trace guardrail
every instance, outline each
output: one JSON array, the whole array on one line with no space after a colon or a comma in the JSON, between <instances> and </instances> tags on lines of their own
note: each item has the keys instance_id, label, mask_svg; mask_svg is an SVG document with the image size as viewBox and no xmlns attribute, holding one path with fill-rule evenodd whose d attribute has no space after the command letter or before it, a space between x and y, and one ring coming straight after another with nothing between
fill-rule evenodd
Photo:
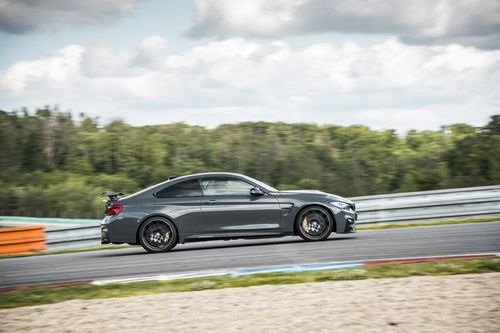
<instances>
[{"instance_id":1,"label":"guardrail","mask_svg":"<svg viewBox=\"0 0 500 333\"><path fill-rule=\"evenodd\" d=\"M49 228L67 228L71 226L79 227L80 226L87 226L96 225L100 223L101 219L81 219L59 218L53 218L55 217L47 218L32 217L18 216L0 216L0 225L5 226L20 226L39 225L43 225Z\"/></svg>"},{"instance_id":2,"label":"guardrail","mask_svg":"<svg viewBox=\"0 0 500 333\"><path fill-rule=\"evenodd\" d=\"M69 249L84 248L95 247L101 245L101 237L100 225L95 225L91 226L87 226L64 229L54 229L46 231L46 240L49 251L53 251Z\"/></svg>"},{"instance_id":3,"label":"guardrail","mask_svg":"<svg viewBox=\"0 0 500 333\"><path fill-rule=\"evenodd\" d=\"M495 214L500 213L500 185L490 186L429 191L389 194L357 197L351 198L357 205L357 211L359 215L358 224L368 223L399 222L412 220L445 218Z\"/></svg>"},{"instance_id":4,"label":"guardrail","mask_svg":"<svg viewBox=\"0 0 500 333\"><path fill-rule=\"evenodd\" d=\"M474 216L500 214L500 185L490 186L453 189L378 195L357 197L350 198L357 204L358 224L367 224L391 222L404 222L412 220L433 219ZM49 250L57 250L100 246L100 226L94 221L95 225L81 226L63 229L46 230L46 242ZM92 221L86 219L86 224ZM46 222L51 223L49 217Z\"/></svg>"}]
</instances>

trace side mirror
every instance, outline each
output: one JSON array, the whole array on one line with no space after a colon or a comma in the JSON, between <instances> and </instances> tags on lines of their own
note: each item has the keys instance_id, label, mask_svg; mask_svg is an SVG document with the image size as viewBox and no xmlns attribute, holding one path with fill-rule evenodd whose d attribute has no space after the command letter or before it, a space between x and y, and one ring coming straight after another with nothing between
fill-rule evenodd
<instances>
[{"instance_id":1,"label":"side mirror","mask_svg":"<svg viewBox=\"0 0 500 333\"><path fill-rule=\"evenodd\" d=\"M258 187L254 187L250 189L250 195L255 196L261 196L265 194L265 192L261 189Z\"/></svg>"}]
</instances>

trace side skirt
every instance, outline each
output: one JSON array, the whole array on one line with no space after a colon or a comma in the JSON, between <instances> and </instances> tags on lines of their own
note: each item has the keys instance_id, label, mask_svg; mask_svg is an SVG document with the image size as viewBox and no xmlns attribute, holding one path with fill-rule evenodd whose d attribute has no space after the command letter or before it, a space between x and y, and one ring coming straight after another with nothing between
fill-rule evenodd
<instances>
[{"instance_id":1,"label":"side skirt","mask_svg":"<svg viewBox=\"0 0 500 333\"><path fill-rule=\"evenodd\" d=\"M287 236L291 236L292 234L288 234L278 233L280 234L272 233L267 234L254 235L242 234L229 234L223 235L217 234L219 235L207 234L199 234L187 236L180 239L178 243L184 244L182 243L197 242L209 241L218 240L226 240L249 239L254 239L275 238L279 238Z\"/></svg>"}]
</instances>

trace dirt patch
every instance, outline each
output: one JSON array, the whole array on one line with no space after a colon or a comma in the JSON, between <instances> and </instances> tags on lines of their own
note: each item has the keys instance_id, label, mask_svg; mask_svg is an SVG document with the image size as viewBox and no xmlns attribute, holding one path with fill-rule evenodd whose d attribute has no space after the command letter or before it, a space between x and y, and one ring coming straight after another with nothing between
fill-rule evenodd
<instances>
[{"instance_id":1,"label":"dirt patch","mask_svg":"<svg viewBox=\"0 0 500 333\"><path fill-rule=\"evenodd\" d=\"M500 273L487 274L378 279L239 288L153 295L123 298L92 300L74 300L56 304L10 309L0 311L0 332L104 332L108 331L133 332L147 331L164 332L204 332L208 331L229 332L301 332L305 331L326 332L407 332L411 331L430 332L441 330L448 332L500 332Z\"/></svg>"}]
</instances>

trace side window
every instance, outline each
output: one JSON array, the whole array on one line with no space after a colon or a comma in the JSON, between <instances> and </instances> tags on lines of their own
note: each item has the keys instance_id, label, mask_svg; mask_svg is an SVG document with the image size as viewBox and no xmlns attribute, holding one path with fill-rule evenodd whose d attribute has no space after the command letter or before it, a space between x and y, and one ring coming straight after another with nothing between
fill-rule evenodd
<instances>
[{"instance_id":1,"label":"side window","mask_svg":"<svg viewBox=\"0 0 500 333\"><path fill-rule=\"evenodd\" d=\"M168 198L191 197L195 197L202 196L202 193L198 179L193 180L189 180L169 186L163 189L156 193L157 198Z\"/></svg>"},{"instance_id":2,"label":"side window","mask_svg":"<svg viewBox=\"0 0 500 333\"><path fill-rule=\"evenodd\" d=\"M201 180L201 185L203 192L205 196L231 195L249 195L250 189L254 186L238 179L228 178L224 179L219 177L218 179L205 179Z\"/></svg>"}]
</instances>

